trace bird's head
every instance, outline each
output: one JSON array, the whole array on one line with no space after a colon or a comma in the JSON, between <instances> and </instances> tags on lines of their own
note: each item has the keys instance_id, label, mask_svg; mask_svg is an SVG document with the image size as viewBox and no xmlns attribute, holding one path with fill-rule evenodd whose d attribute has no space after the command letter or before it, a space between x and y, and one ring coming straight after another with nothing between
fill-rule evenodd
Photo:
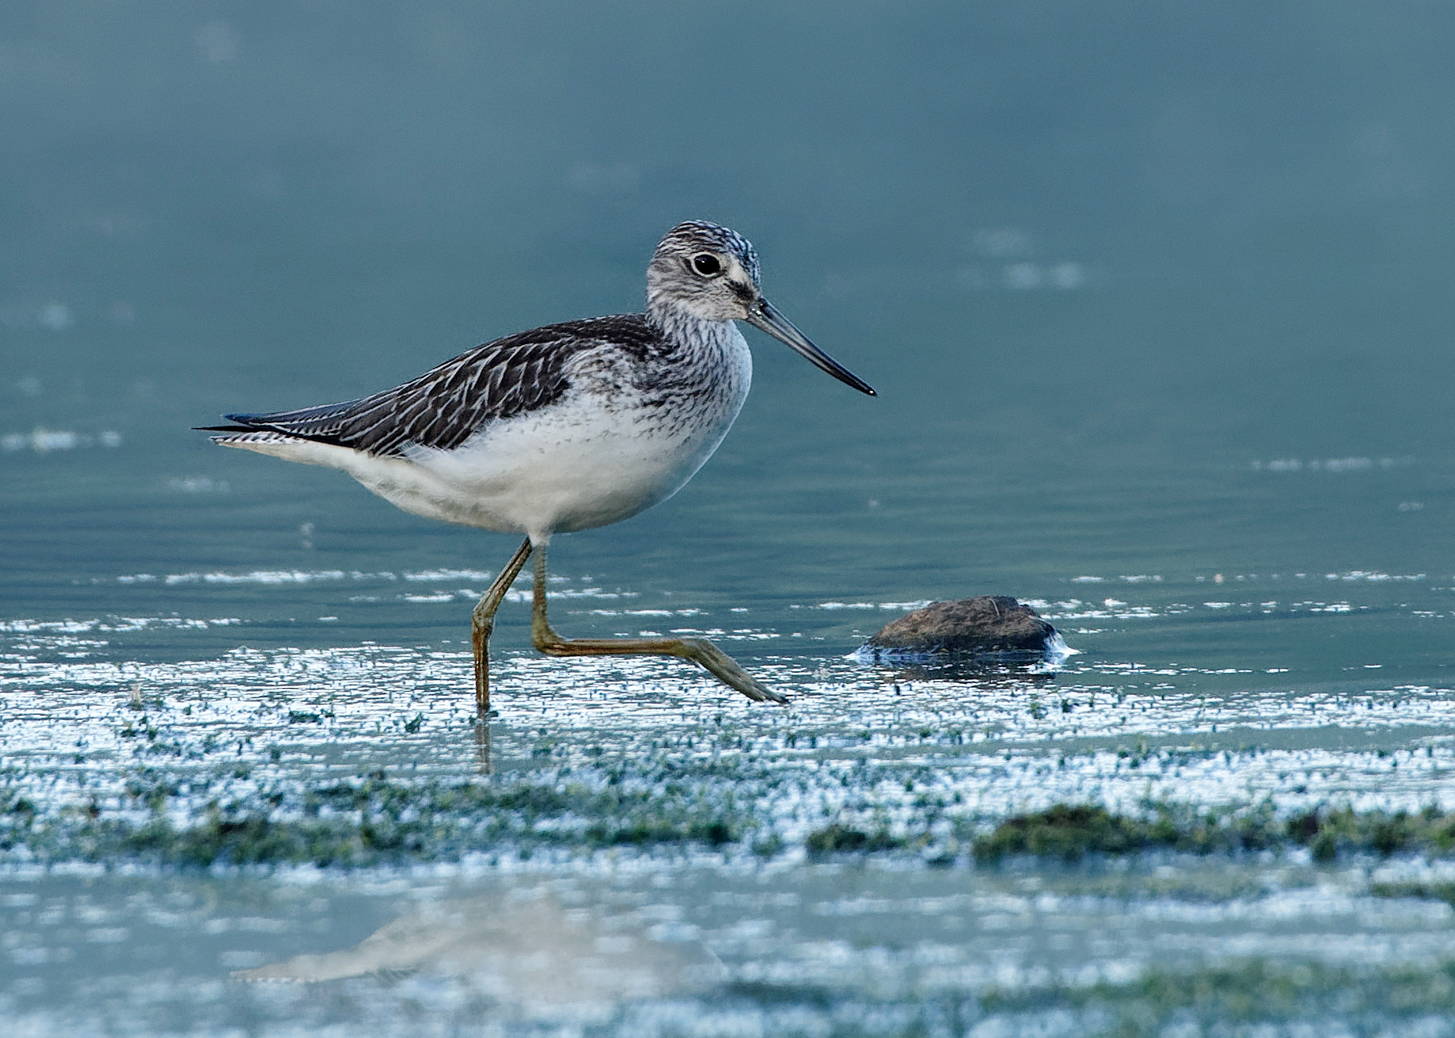
<instances>
[{"instance_id":1,"label":"bird's head","mask_svg":"<svg viewBox=\"0 0 1455 1038\"><path fill-rule=\"evenodd\" d=\"M826 372L866 394L874 395L874 390L821 351L761 295L759 261L751 243L731 229L703 221L688 221L673 227L659 243L648 269L647 314L661 328L677 325L683 318L720 322L742 320L775 337Z\"/></svg>"},{"instance_id":2,"label":"bird's head","mask_svg":"<svg viewBox=\"0 0 1455 1038\"><path fill-rule=\"evenodd\" d=\"M714 321L746 320L760 296L760 270L756 252L747 240L730 229L702 221L688 221L673 227L658 245L648 270L648 311L658 313L674 310L699 319Z\"/></svg>"}]
</instances>

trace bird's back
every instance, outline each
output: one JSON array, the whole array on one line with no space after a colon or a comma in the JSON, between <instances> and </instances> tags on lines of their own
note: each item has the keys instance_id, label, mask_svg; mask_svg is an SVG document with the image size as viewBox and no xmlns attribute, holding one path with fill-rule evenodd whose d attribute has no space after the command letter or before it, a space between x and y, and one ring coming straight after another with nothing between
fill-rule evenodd
<instances>
[{"instance_id":1,"label":"bird's back","mask_svg":"<svg viewBox=\"0 0 1455 1038\"><path fill-rule=\"evenodd\" d=\"M397 387L356 400L275 413L225 415L235 425L210 428L217 443L231 446L297 440L342 447L376 456L404 456L410 446L449 451L458 448L490 422L509 419L550 406L570 390L569 366L573 359L585 351L619 352L635 363L671 352L671 346L642 315L632 314L573 321L534 329L482 344Z\"/></svg>"}]
</instances>

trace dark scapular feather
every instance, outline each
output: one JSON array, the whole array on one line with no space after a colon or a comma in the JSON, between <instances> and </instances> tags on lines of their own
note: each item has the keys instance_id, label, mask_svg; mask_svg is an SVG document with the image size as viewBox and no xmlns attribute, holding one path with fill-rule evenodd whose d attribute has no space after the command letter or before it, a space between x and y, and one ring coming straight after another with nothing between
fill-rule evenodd
<instances>
[{"instance_id":1,"label":"dark scapular feather","mask_svg":"<svg viewBox=\"0 0 1455 1038\"><path fill-rule=\"evenodd\" d=\"M273 432L300 439L342 446L376 455L403 455L409 444L446 450L460 446L486 423L527 413L553 404L569 389L568 362L582 351L605 348L623 350L639 359L671 348L642 315L619 315L545 326L483 344L398 387L357 400L274 413L225 415L235 425L208 429L220 432Z\"/></svg>"}]
</instances>

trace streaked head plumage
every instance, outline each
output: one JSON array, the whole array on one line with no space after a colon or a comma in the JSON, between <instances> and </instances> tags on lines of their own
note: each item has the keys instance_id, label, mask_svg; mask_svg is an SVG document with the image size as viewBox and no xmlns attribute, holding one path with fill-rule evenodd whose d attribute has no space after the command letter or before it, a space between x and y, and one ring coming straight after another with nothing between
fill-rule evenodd
<instances>
[{"instance_id":1,"label":"streaked head plumage","mask_svg":"<svg viewBox=\"0 0 1455 1038\"><path fill-rule=\"evenodd\" d=\"M686 221L672 228L659 243L648 270L648 314L674 310L700 319L724 321L745 319L760 295L760 269L757 255L751 243L731 229L704 221Z\"/></svg>"},{"instance_id":2,"label":"streaked head plumage","mask_svg":"<svg viewBox=\"0 0 1455 1038\"><path fill-rule=\"evenodd\" d=\"M876 391L822 351L761 295L758 258L750 242L732 230L706 221L687 221L671 229L658 245L648 270L647 319L669 339L691 339L693 322L708 321L717 322L744 321L777 339L835 378L872 397Z\"/></svg>"}]
</instances>

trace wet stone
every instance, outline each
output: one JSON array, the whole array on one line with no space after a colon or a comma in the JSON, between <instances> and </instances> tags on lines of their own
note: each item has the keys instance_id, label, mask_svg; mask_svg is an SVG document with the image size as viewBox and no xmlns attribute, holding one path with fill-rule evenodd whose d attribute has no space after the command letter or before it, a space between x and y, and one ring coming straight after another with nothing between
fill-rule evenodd
<instances>
[{"instance_id":1,"label":"wet stone","mask_svg":"<svg viewBox=\"0 0 1455 1038\"><path fill-rule=\"evenodd\" d=\"M890 655L911 655L941 653L998 654L1044 652L1057 631L1031 608L1012 597L980 595L961 600L937 602L911 612L889 623L869 639L865 647L868 651Z\"/></svg>"}]
</instances>

